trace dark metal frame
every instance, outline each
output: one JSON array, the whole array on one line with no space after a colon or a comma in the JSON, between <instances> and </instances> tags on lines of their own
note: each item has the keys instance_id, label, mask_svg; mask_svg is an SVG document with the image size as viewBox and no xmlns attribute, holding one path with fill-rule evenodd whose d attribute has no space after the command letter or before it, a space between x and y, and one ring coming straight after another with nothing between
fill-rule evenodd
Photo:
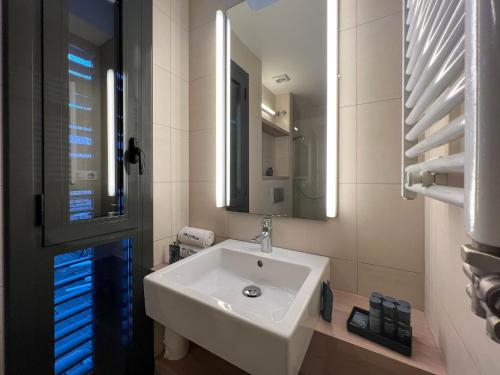
<instances>
[{"instance_id":1,"label":"dark metal frame","mask_svg":"<svg viewBox=\"0 0 500 375\"><path fill-rule=\"evenodd\" d=\"M44 158L44 194L44 242L46 246L70 241L76 238L86 238L107 233L136 228L138 209L138 186L139 182L137 166L133 167L123 180L124 184L126 213L122 215L110 217L100 217L79 222L69 222L68 217L69 199L67 182L70 174L70 168L66 161L69 150L66 140L68 136L67 122L69 117L68 102L68 83L67 64L65 60L61 64L61 59L66 53L68 43L67 36L68 24L66 15L68 11L66 1L54 0L43 0L43 7L43 90L44 100L43 104ZM135 20L129 20L125 29L121 27L119 18L116 22L116 32L123 35L118 44L118 54L124 69L131 73L140 69L135 60L136 56L132 53L134 45L140 42L136 31L128 25ZM135 105L140 98L138 74L129 74L127 98L128 105L127 116L130 120L127 126L127 138L122 141L127 145L129 137L139 138L137 134L139 120ZM139 13L136 8L141 5L135 1L119 3L123 17Z\"/></svg>"},{"instance_id":2,"label":"dark metal frame","mask_svg":"<svg viewBox=\"0 0 500 375\"><path fill-rule=\"evenodd\" d=\"M86 240L78 239L61 244L49 246L43 245L43 228L37 224L37 195L42 194L44 186L43 159L43 46L42 22L43 2L28 0L3 0L3 36L4 48L3 71L5 81L3 95L4 174L5 188L4 192L5 266L5 342L6 374L51 374L53 370L53 317L52 313L53 257L57 254L86 246L94 246L129 237L134 241L134 291L133 295L134 313L133 317L135 337L131 360L128 367L130 373L153 373L153 354L152 323L144 314L142 279L152 266L152 175L150 166L146 167L145 173L139 180L138 194L137 229L132 230L106 231ZM148 155L152 155L151 82L151 43L152 7L151 0L141 0L136 22L141 36L141 53L136 55L136 62L141 65L139 84L141 102L137 111L137 118L142 124L142 148Z\"/></svg>"},{"instance_id":3,"label":"dark metal frame","mask_svg":"<svg viewBox=\"0 0 500 375\"><path fill-rule=\"evenodd\" d=\"M229 211L242 212L249 213L249 74L241 67L233 61L231 61L231 81L237 82L241 87L243 92L239 102L241 106L241 112L236 125L241 128L241 133L245 136L240 141L240 143L231 145L231 151L235 148L240 149L242 154L241 164L236 167L241 171L242 177L240 182L242 186L245 186L245 192L234 198L230 196L230 200L229 205L225 208ZM236 162L235 158L231 158L231 164ZM237 114L231 113L231 118ZM233 143L235 139L229 140ZM231 126L231 124L226 124L226 126ZM232 136L235 132L231 132ZM230 191L226 193L230 195ZM231 191L235 190L232 187Z\"/></svg>"}]
</instances>

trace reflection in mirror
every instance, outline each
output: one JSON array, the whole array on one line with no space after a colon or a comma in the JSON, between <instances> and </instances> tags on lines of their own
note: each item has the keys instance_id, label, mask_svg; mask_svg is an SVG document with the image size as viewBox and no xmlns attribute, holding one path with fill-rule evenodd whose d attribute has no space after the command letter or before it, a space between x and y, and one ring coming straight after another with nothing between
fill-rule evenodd
<instances>
[{"instance_id":1,"label":"reflection in mirror","mask_svg":"<svg viewBox=\"0 0 500 375\"><path fill-rule=\"evenodd\" d=\"M120 24L121 2L107 1L93 1L91 6L87 1L77 0L69 0L68 5L68 16L69 37L67 50L68 84L69 111L67 120L69 149L68 162L70 169L68 185L70 206L69 221L73 222L125 214L125 206L124 189L126 176L123 170L123 73L123 64L121 52L121 28Z\"/></svg>"},{"instance_id":2,"label":"reflection in mirror","mask_svg":"<svg viewBox=\"0 0 500 375\"><path fill-rule=\"evenodd\" d=\"M230 78L228 135L229 141L227 176L229 180L227 193L229 197L227 209L233 211L311 219L326 219L327 213L327 49L327 0L278 0L260 9L252 8L252 2L243 2L226 11L230 23L230 51L231 63Z\"/></svg>"}]
</instances>

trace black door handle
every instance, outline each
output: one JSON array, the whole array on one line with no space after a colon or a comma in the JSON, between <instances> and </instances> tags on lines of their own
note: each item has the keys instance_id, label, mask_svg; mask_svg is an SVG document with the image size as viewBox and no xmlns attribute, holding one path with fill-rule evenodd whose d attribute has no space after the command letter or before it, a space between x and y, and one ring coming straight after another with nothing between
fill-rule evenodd
<instances>
[{"instance_id":1,"label":"black door handle","mask_svg":"<svg viewBox=\"0 0 500 375\"><path fill-rule=\"evenodd\" d=\"M145 154L138 144L138 140L135 138L130 138L129 141L129 148L128 152L129 156L129 163L131 164L135 164L139 163L139 174L142 175L144 174Z\"/></svg>"}]
</instances>

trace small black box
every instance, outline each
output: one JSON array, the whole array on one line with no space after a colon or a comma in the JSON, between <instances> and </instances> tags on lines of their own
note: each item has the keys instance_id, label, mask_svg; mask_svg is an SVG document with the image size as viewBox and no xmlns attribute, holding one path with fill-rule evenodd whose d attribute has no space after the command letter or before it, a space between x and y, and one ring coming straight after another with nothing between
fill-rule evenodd
<instances>
[{"instance_id":1,"label":"small black box","mask_svg":"<svg viewBox=\"0 0 500 375\"><path fill-rule=\"evenodd\" d=\"M403 344L396 340L387 337L381 334L373 333L375 332L370 331L367 325L365 326L358 324L353 324L353 317L357 314L366 315L366 321L368 321L369 315L369 311L360 308L355 306L352 311L347 321L347 330L388 348L404 355L408 356L412 356L412 339L408 345ZM412 329L410 326L410 337L412 337Z\"/></svg>"}]
</instances>

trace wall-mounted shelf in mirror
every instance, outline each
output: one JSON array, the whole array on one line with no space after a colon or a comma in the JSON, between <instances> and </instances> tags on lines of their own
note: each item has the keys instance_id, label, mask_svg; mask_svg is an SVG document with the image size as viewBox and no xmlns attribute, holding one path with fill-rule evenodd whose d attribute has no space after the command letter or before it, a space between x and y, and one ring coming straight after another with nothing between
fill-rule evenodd
<instances>
[{"instance_id":1,"label":"wall-mounted shelf in mirror","mask_svg":"<svg viewBox=\"0 0 500 375\"><path fill-rule=\"evenodd\" d=\"M262 119L262 131L274 137L279 137L288 136L290 135L289 131L286 130L282 128L263 118Z\"/></svg>"},{"instance_id":2,"label":"wall-mounted shelf in mirror","mask_svg":"<svg viewBox=\"0 0 500 375\"><path fill-rule=\"evenodd\" d=\"M265 180L288 180L289 178L289 176L262 176L262 179Z\"/></svg>"}]
</instances>

